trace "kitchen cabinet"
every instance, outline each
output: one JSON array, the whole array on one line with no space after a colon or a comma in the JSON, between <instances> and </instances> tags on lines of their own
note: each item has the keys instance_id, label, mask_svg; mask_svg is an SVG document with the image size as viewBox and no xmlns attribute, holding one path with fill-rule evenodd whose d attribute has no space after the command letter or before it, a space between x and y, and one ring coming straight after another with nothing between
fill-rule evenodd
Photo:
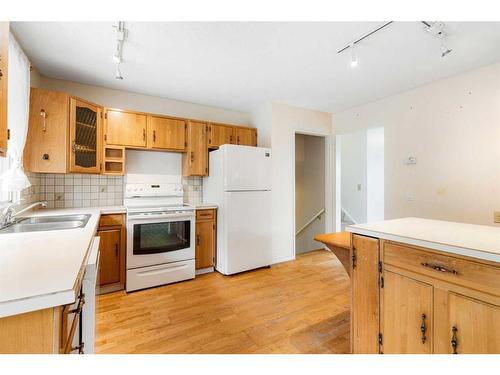
<instances>
[{"instance_id":1,"label":"kitchen cabinet","mask_svg":"<svg viewBox=\"0 0 500 375\"><path fill-rule=\"evenodd\" d=\"M7 151L8 131L7 107L8 97L8 55L9 33L9 22L0 22L0 156L5 156Z\"/></svg>"},{"instance_id":2,"label":"kitchen cabinet","mask_svg":"<svg viewBox=\"0 0 500 375\"><path fill-rule=\"evenodd\" d=\"M187 126L187 146L186 153L183 154L183 176L204 176L208 175L208 160L207 137L207 123L195 121L188 121Z\"/></svg>"},{"instance_id":3,"label":"kitchen cabinet","mask_svg":"<svg viewBox=\"0 0 500 375\"><path fill-rule=\"evenodd\" d=\"M92 173L97 174L101 172L103 167L102 162L102 108L91 103L71 97L70 102L70 119L69 126L70 138L69 165L69 171L79 173Z\"/></svg>"},{"instance_id":4,"label":"kitchen cabinet","mask_svg":"<svg viewBox=\"0 0 500 375\"><path fill-rule=\"evenodd\" d=\"M378 239L357 235L353 235L352 239L351 258L351 285L352 289L351 312L351 349L353 353L362 354L378 353L379 345L378 341L379 325L379 276L378 272L379 252L379 244Z\"/></svg>"},{"instance_id":5,"label":"kitchen cabinet","mask_svg":"<svg viewBox=\"0 0 500 375\"><path fill-rule=\"evenodd\" d=\"M104 139L106 144L115 145L120 145L135 148L145 148L147 143L146 136L146 132L147 122L145 114L114 109L106 109L105 116L105 134Z\"/></svg>"},{"instance_id":6,"label":"kitchen cabinet","mask_svg":"<svg viewBox=\"0 0 500 375\"><path fill-rule=\"evenodd\" d=\"M27 171L47 173L65 173L69 172L84 173L100 173L102 166L102 108L94 104L75 98L70 97L65 93L35 88L31 88L30 97L30 106L28 132L24 152L24 166Z\"/></svg>"},{"instance_id":7,"label":"kitchen cabinet","mask_svg":"<svg viewBox=\"0 0 500 375\"><path fill-rule=\"evenodd\" d=\"M184 151L187 145L186 136L187 125L184 120L153 116L147 116L147 148L175 151Z\"/></svg>"},{"instance_id":8,"label":"kitchen cabinet","mask_svg":"<svg viewBox=\"0 0 500 375\"><path fill-rule=\"evenodd\" d=\"M69 104L70 98L66 93L47 90L36 88L31 88L30 97L29 123L27 137L24 152L24 166L26 170L31 172L54 173L68 173L69 124Z\"/></svg>"},{"instance_id":9,"label":"kitchen cabinet","mask_svg":"<svg viewBox=\"0 0 500 375\"><path fill-rule=\"evenodd\" d=\"M381 332L383 336L383 343L384 353L389 354L407 353L418 354L431 354L432 340L433 286L393 272L385 272L381 299L383 308L381 312Z\"/></svg>"},{"instance_id":10,"label":"kitchen cabinet","mask_svg":"<svg viewBox=\"0 0 500 375\"><path fill-rule=\"evenodd\" d=\"M125 234L124 219L122 214L112 214L108 215L102 215L99 224L98 235L100 238L100 263L99 276L100 290L101 294L124 289L125 283L125 245L126 239Z\"/></svg>"},{"instance_id":11,"label":"kitchen cabinet","mask_svg":"<svg viewBox=\"0 0 500 375\"><path fill-rule=\"evenodd\" d=\"M257 138L256 129L252 128L235 127L234 131L235 133L235 144L240 145L253 146L257 146Z\"/></svg>"},{"instance_id":12,"label":"kitchen cabinet","mask_svg":"<svg viewBox=\"0 0 500 375\"><path fill-rule=\"evenodd\" d=\"M214 267L216 240L216 209L204 209L196 211L196 256L195 254L196 261L196 270L211 268L209 267Z\"/></svg>"},{"instance_id":13,"label":"kitchen cabinet","mask_svg":"<svg viewBox=\"0 0 500 375\"><path fill-rule=\"evenodd\" d=\"M500 327L500 267L498 263L401 243L352 234L352 314L351 327L353 340L352 347L354 353L420 353L461 354L500 353L500 331L491 327ZM378 303L375 296L380 296Z\"/></svg>"},{"instance_id":14,"label":"kitchen cabinet","mask_svg":"<svg viewBox=\"0 0 500 375\"><path fill-rule=\"evenodd\" d=\"M224 144L233 144L234 142L233 137L234 127L232 126L221 124L210 123L208 126L208 147L212 149L216 149L220 146Z\"/></svg>"}]
</instances>

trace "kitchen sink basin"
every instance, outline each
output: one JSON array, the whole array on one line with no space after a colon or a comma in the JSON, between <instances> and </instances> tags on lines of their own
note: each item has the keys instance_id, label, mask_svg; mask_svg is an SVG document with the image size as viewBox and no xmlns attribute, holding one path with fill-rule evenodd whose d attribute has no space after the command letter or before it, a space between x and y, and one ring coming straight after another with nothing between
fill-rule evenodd
<instances>
[{"instance_id":1,"label":"kitchen sink basin","mask_svg":"<svg viewBox=\"0 0 500 375\"><path fill-rule=\"evenodd\" d=\"M81 228L85 227L91 215L89 214L80 214L76 215L67 215L47 216L33 217L20 219L16 222L0 230L0 234L5 233L17 233L26 232L45 231Z\"/></svg>"}]
</instances>

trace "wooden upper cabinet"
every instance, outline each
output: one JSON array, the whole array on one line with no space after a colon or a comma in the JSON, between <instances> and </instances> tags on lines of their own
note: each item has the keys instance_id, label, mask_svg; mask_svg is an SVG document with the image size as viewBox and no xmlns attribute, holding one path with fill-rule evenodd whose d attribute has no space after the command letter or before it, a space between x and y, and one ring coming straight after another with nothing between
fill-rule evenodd
<instances>
[{"instance_id":1,"label":"wooden upper cabinet","mask_svg":"<svg viewBox=\"0 0 500 375\"><path fill-rule=\"evenodd\" d=\"M352 301L351 308L351 348L353 353L358 354L372 354L379 353L379 344L378 340L379 328L379 274L378 270L379 254L379 243L378 239L357 235L352 235L351 260L352 258L351 285Z\"/></svg>"},{"instance_id":2,"label":"wooden upper cabinet","mask_svg":"<svg viewBox=\"0 0 500 375\"><path fill-rule=\"evenodd\" d=\"M207 124L203 122L193 121L188 121L187 128L187 146L186 153L183 154L183 175L188 176L204 176L208 175L208 160L207 137Z\"/></svg>"},{"instance_id":3,"label":"wooden upper cabinet","mask_svg":"<svg viewBox=\"0 0 500 375\"><path fill-rule=\"evenodd\" d=\"M101 172L102 168L102 108L96 105L76 99L70 98L70 133L69 168L70 172L83 173L93 173L97 174Z\"/></svg>"},{"instance_id":4,"label":"wooden upper cabinet","mask_svg":"<svg viewBox=\"0 0 500 375\"><path fill-rule=\"evenodd\" d=\"M111 109L106 109L105 122L105 143L113 145L121 145L129 147L146 147L146 115L137 113Z\"/></svg>"},{"instance_id":5,"label":"wooden upper cabinet","mask_svg":"<svg viewBox=\"0 0 500 375\"><path fill-rule=\"evenodd\" d=\"M26 143L24 151L24 166L27 171L47 173L66 173L68 169L69 101L69 96L65 93L52 91L36 88L31 88L30 101L29 124Z\"/></svg>"},{"instance_id":6,"label":"wooden upper cabinet","mask_svg":"<svg viewBox=\"0 0 500 375\"><path fill-rule=\"evenodd\" d=\"M235 144L242 145L252 146L256 146L257 144L257 140L256 129L250 128L244 128L238 127L234 129L235 135Z\"/></svg>"},{"instance_id":7,"label":"wooden upper cabinet","mask_svg":"<svg viewBox=\"0 0 500 375\"><path fill-rule=\"evenodd\" d=\"M397 354L401 353L412 354L432 354L433 320L433 286L392 272L386 271L384 275L384 286L381 290L382 295L381 330L383 336L382 351L386 354Z\"/></svg>"},{"instance_id":8,"label":"wooden upper cabinet","mask_svg":"<svg viewBox=\"0 0 500 375\"><path fill-rule=\"evenodd\" d=\"M5 156L7 151L8 131L7 109L8 91L8 55L9 33L9 22L0 22L0 156Z\"/></svg>"},{"instance_id":9,"label":"wooden upper cabinet","mask_svg":"<svg viewBox=\"0 0 500 375\"><path fill-rule=\"evenodd\" d=\"M448 353L469 354L500 353L500 307L483 301L478 300L455 293L449 291L447 300L448 316L448 329L447 336L441 339L448 341ZM442 323L446 322L436 322L436 324Z\"/></svg>"},{"instance_id":10,"label":"wooden upper cabinet","mask_svg":"<svg viewBox=\"0 0 500 375\"><path fill-rule=\"evenodd\" d=\"M235 129L231 126L220 124L210 123L208 126L208 147L214 149L224 144L230 144L234 143L234 138L233 134Z\"/></svg>"},{"instance_id":11,"label":"wooden upper cabinet","mask_svg":"<svg viewBox=\"0 0 500 375\"><path fill-rule=\"evenodd\" d=\"M174 151L184 151L187 145L186 138L186 134L187 126L185 120L174 119L152 116L147 116L147 147L149 148L162 149Z\"/></svg>"}]
</instances>

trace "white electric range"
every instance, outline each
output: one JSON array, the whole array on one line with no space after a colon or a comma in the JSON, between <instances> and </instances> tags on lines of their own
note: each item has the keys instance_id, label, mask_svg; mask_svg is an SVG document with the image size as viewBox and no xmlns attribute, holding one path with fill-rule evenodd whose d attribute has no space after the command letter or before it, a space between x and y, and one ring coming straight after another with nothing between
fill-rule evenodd
<instances>
[{"instance_id":1,"label":"white electric range","mask_svg":"<svg viewBox=\"0 0 500 375\"><path fill-rule=\"evenodd\" d=\"M153 175L127 174L124 195L124 201L127 211L127 228L126 291L132 291L194 278L195 274L195 208L183 203L183 189L181 177L174 175Z\"/></svg>"}]
</instances>

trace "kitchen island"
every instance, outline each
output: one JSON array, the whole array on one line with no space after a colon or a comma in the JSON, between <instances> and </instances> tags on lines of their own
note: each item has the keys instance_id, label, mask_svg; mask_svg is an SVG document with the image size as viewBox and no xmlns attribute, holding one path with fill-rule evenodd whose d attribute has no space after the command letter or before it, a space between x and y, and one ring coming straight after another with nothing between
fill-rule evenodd
<instances>
[{"instance_id":1,"label":"kitchen island","mask_svg":"<svg viewBox=\"0 0 500 375\"><path fill-rule=\"evenodd\" d=\"M500 353L500 270L500 227L474 225L416 218L405 218L351 226L346 229L351 233L351 275L352 289L351 334L351 349L353 353Z\"/></svg>"}]
</instances>

